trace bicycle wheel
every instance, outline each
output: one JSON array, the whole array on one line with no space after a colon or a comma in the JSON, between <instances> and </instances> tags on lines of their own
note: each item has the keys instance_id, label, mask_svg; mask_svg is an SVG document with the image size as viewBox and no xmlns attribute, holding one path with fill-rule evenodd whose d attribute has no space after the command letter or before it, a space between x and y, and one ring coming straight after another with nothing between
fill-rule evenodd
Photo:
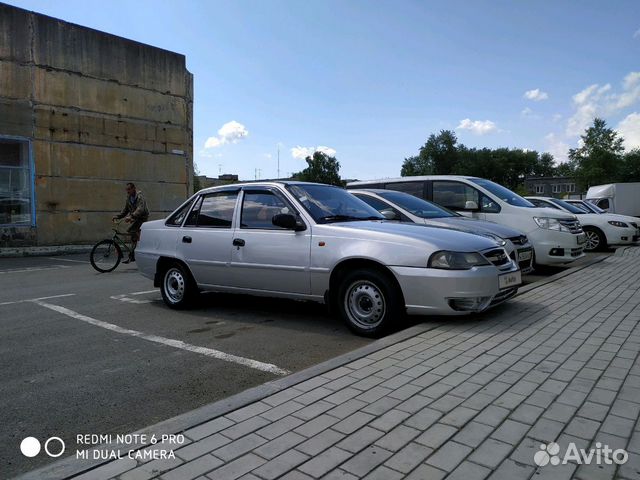
<instances>
[{"instance_id":1,"label":"bicycle wheel","mask_svg":"<svg viewBox=\"0 0 640 480\"><path fill-rule=\"evenodd\" d=\"M98 242L92 249L90 256L90 260L91 264L98 272L105 273L113 271L119 264L122 258L122 252L120 248L113 240L108 239Z\"/></svg>"}]
</instances>

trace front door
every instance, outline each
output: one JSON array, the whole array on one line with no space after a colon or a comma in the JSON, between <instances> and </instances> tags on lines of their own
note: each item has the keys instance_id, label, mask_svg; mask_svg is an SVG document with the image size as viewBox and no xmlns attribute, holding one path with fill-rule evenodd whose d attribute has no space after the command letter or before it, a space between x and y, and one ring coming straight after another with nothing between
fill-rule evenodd
<instances>
[{"instance_id":1,"label":"front door","mask_svg":"<svg viewBox=\"0 0 640 480\"><path fill-rule=\"evenodd\" d=\"M277 189L256 187L244 189L238 227L234 230L233 245L231 256L231 268L230 285L241 288L248 289L306 294L310 294L310 275L309 271L311 236L310 229L298 232L273 225L272 220L274 215L282 213L297 213L288 200Z\"/></svg>"}]
</instances>

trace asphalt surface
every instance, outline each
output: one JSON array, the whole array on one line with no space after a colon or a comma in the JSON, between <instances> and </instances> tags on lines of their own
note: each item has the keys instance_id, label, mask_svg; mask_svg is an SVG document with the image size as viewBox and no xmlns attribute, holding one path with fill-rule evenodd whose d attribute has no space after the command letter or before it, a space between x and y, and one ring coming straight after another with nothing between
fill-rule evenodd
<instances>
[{"instance_id":1,"label":"asphalt surface","mask_svg":"<svg viewBox=\"0 0 640 480\"><path fill-rule=\"evenodd\" d=\"M0 259L0 462L0 478L8 478L56 460L42 453L33 458L22 456L19 446L23 438L31 436L44 440L56 435L65 441L68 454L76 449L77 434L126 434L273 379L287 371L295 372L367 344L370 340L353 335L319 304L230 295L204 294L196 307L187 311L176 311L166 308L152 282L138 274L135 265L122 265L110 274L99 274L89 265L86 254L73 256ZM543 275L525 276L525 283L538 280L563 269L552 269ZM425 320L414 317L407 325Z\"/></svg>"}]
</instances>

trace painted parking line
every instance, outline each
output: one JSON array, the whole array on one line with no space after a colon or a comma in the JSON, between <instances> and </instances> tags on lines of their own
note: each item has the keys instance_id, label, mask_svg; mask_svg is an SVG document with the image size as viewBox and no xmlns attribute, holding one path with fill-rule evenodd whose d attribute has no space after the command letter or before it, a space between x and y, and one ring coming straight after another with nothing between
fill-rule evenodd
<instances>
[{"instance_id":1,"label":"painted parking line","mask_svg":"<svg viewBox=\"0 0 640 480\"><path fill-rule=\"evenodd\" d=\"M77 263L90 263L90 261L86 260L80 260L70 259L51 257L47 257L48 260L61 261Z\"/></svg>"},{"instance_id":2,"label":"painted parking line","mask_svg":"<svg viewBox=\"0 0 640 480\"><path fill-rule=\"evenodd\" d=\"M273 364L266 363L251 359L230 354L213 349L192 345L179 340L171 339L125 328L87 316L61 306L45 302L41 300L34 300L31 302L43 307L57 312L70 317L110 331L143 339L148 341L183 350L228 362L234 363L262 371L282 376L292 373Z\"/></svg>"},{"instance_id":3,"label":"painted parking line","mask_svg":"<svg viewBox=\"0 0 640 480\"><path fill-rule=\"evenodd\" d=\"M158 292L158 290L148 290L150 291L133 292L133 293L114 295L109 298L127 303L136 304L143 304L152 303L154 300L140 300L130 297L133 296L138 296Z\"/></svg>"},{"instance_id":4,"label":"painted parking line","mask_svg":"<svg viewBox=\"0 0 640 480\"><path fill-rule=\"evenodd\" d=\"M77 295L74 293L68 293L70 294L65 294L50 296L36 298L32 299L28 299L15 301L4 302L0 303L0 306L6 305L10 305L29 302L33 302L50 299L57 298L67 297Z\"/></svg>"},{"instance_id":5,"label":"painted parking line","mask_svg":"<svg viewBox=\"0 0 640 480\"><path fill-rule=\"evenodd\" d=\"M49 270L64 269L73 268L67 265L50 265L52 266L40 267L29 267L17 269L12 269L0 270L0 274L5 274L18 273L29 272Z\"/></svg>"}]
</instances>

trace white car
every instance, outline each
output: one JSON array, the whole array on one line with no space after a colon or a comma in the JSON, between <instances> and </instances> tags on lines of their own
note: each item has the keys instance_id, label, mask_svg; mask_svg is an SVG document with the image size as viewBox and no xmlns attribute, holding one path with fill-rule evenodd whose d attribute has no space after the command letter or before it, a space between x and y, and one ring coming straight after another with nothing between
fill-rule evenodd
<instances>
[{"instance_id":1,"label":"white car","mask_svg":"<svg viewBox=\"0 0 640 480\"><path fill-rule=\"evenodd\" d=\"M585 246L585 250L590 251L602 250L608 246L619 245L629 245L638 241L640 235L638 229L637 224L633 224L620 218L622 216L604 213L587 213L581 208L568 202L556 198L548 197L525 197L538 207L544 207L553 208L577 215L579 219L587 238Z\"/></svg>"},{"instance_id":2,"label":"white car","mask_svg":"<svg viewBox=\"0 0 640 480\"><path fill-rule=\"evenodd\" d=\"M489 180L469 176L435 175L433 176L421 176L353 182L347 185L347 189L380 188L402 191L430 201L472 218L487 220L513 228L525 234L534 247L535 263L539 265L560 265L570 263L583 256L583 247L586 237L575 215L547 208L537 208L530 202L514 192Z\"/></svg>"},{"instance_id":3,"label":"white car","mask_svg":"<svg viewBox=\"0 0 640 480\"><path fill-rule=\"evenodd\" d=\"M635 228L640 228L640 218L627 215L622 215L618 214L610 213L604 210L592 203L588 201L584 200L568 199L564 199L564 201L579 208L584 209L586 213L606 214L607 215L623 222L627 222L628 223Z\"/></svg>"}]
</instances>

